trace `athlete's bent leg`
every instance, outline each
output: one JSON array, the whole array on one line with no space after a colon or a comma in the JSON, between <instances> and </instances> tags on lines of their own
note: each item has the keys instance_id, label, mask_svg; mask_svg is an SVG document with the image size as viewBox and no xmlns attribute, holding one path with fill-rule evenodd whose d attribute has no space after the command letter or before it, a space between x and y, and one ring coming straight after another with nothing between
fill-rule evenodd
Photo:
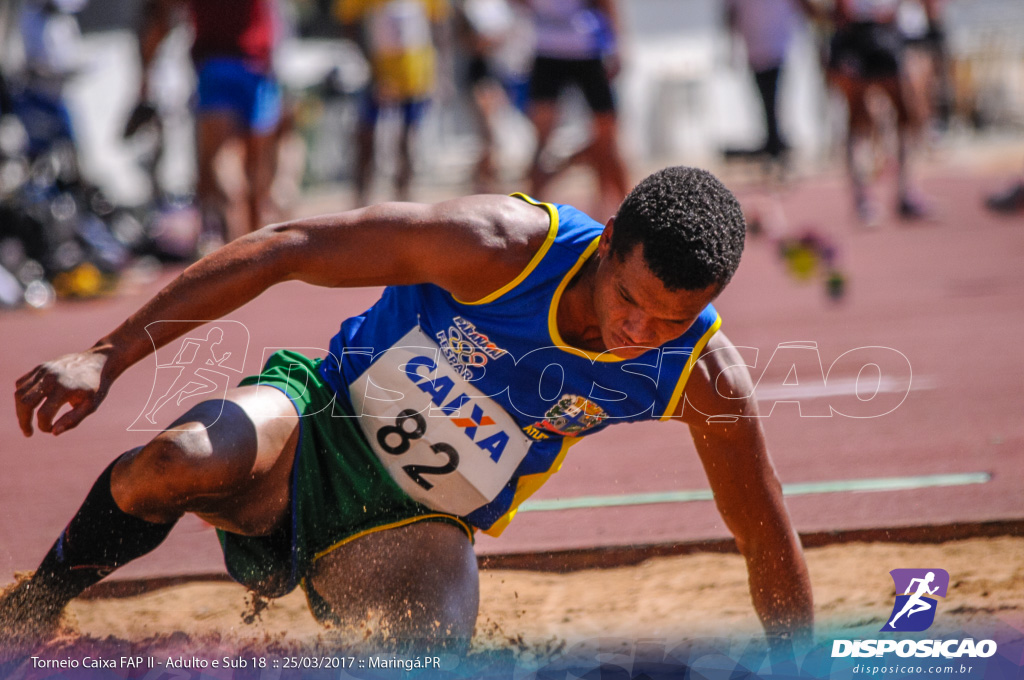
<instances>
[{"instance_id":1,"label":"athlete's bent leg","mask_svg":"<svg viewBox=\"0 0 1024 680\"><path fill-rule=\"evenodd\" d=\"M361 537L327 554L314 563L309 582L316 594L326 602L334 616L349 624L367 623L376 637L370 641L374 644L400 647L425 641L441 644L456 651L467 647L473 633L479 606L479 584L476 558L466 533L455 525L437 521L421 521L402 527L384 530Z\"/></svg>"},{"instance_id":2,"label":"athlete's bent leg","mask_svg":"<svg viewBox=\"0 0 1024 680\"><path fill-rule=\"evenodd\" d=\"M206 401L194 407L148 444L123 455L102 473L79 510L43 560L36 573L0 598L0 628L21 636L52 632L66 603L116 569L158 547L184 512L193 512L218 527L252 536L268 533L288 514L289 479L298 433L296 412L289 399L276 389L251 387L231 389L224 400Z\"/></svg>"},{"instance_id":3,"label":"athlete's bent leg","mask_svg":"<svg viewBox=\"0 0 1024 680\"><path fill-rule=\"evenodd\" d=\"M152 523L127 514L119 507L112 497L110 479L116 461L103 471L89 492L81 507L57 539L32 576L19 582L0 596L0 643L30 644L53 634L58 627L63 609L72 599L119 567L157 547L167 536L175 522Z\"/></svg>"},{"instance_id":4,"label":"athlete's bent leg","mask_svg":"<svg viewBox=\"0 0 1024 680\"><path fill-rule=\"evenodd\" d=\"M289 504L289 478L298 436L298 419L293 404L282 392L270 387L247 386L229 390L224 400L211 400L196 405L147 445L120 460L113 470L111 488L114 499L126 512L151 522L173 521L188 511L217 527L243 535L266 535L287 515Z\"/></svg>"}]
</instances>

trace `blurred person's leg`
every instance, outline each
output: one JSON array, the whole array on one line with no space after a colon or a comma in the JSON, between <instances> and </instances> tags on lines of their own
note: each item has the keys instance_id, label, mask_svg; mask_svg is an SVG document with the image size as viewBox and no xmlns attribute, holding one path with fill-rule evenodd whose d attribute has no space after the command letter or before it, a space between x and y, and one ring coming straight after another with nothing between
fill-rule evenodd
<instances>
[{"instance_id":1,"label":"blurred person's leg","mask_svg":"<svg viewBox=\"0 0 1024 680\"><path fill-rule=\"evenodd\" d=\"M862 160L862 150L869 141L873 122L867 106L867 97L868 83L864 79L845 73L836 73L831 77L832 82L843 95L848 107L848 129L845 144L845 160L856 210L861 221L869 226L878 219L877 211L868 194L868 172Z\"/></svg>"},{"instance_id":2,"label":"blurred person's leg","mask_svg":"<svg viewBox=\"0 0 1024 680\"><path fill-rule=\"evenodd\" d=\"M229 200L218 179L215 166L216 158L227 142L238 137L240 133L234 114L224 111L201 111L197 113L196 126L197 181L196 190L196 200L201 216L202 223L199 247L200 251L212 249L230 240L230 231L227 220Z\"/></svg>"},{"instance_id":3,"label":"blurred person's leg","mask_svg":"<svg viewBox=\"0 0 1024 680\"><path fill-rule=\"evenodd\" d=\"M244 73L244 107L242 111L247 129L244 138L244 170L246 178L246 193L245 198L248 217L247 232L255 231L267 223L271 210L270 192L277 166L276 158L279 128L282 122L282 99L280 87L272 75L251 71ZM230 234L234 239L244 234Z\"/></svg>"},{"instance_id":4,"label":"blurred person's leg","mask_svg":"<svg viewBox=\"0 0 1024 680\"><path fill-rule=\"evenodd\" d=\"M402 118L399 141L395 182L396 198L400 201L406 201L410 199L410 188L414 170L413 157L415 137L416 133L429 105L428 100L411 100L403 103L401 107L401 114Z\"/></svg>"},{"instance_id":5,"label":"blurred person's leg","mask_svg":"<svg viewBox=\"0 0 1024 680\"><path fill-rule=\"evenodd\" d=\"M307 152L306 142L299 129L297 120L299 103L292 98L284 97L282 104L282 117L273 134L273 148L270 153L272 167L268 209L271 213L265 223L282 221L289 218L300 197L306 172Z\"/></svg>"},{"instance_id":6,"label":"blurred person's leg","mask_svg":"<svg viewBox=\"0 0 1024 680\"><path fill-rule=\"evenodd\" d=\"M619 205L629 190L627 174L618 146L618 129L617 118L614 112L595 113L593 124L594 131L593 152L593 163L598 176L599 191L598 208L601 212L599 219L604 219L616 213Z\"/></svg>"},{"instance_id":7,"label":"blurred person's leg","mask_svg":"<svg viewBox=\"0 0 1024 680\"><path fill-rule=\"evenodd\" d=\"M497 125L497 117L502 107L508 105L504 90L491 71L484 57L477 55L471 59L468 69L467 82L481 146L479 158L475 166L472 181L474 193L490 193L496 191L498 179L496 159L496 138L494 132Z\"/></svg>"},{"instance_id":8,"label":"blurred person's leg","mask_svg":"<svg viewBox=\"0 0 1024 680\"><path fill-rule=\"evenodd\" d=\"M618 144L618 123L614 96L609 75L600 59L574 62L574 80L580 87L587 102L593 113L590 159L598 177L598 193L595 209L599 211L601 221L616 213L619 205L629 190L627 175Z\"/></svg>"},{"instance_id":9,"label":"blurred person's leg","mask_svg":"<svg viewBox=\"0 0 1024 680\"><path fill-rule=\"evenodd\" d=\"M878 211L868 195L868 174L861 155L870 140L873 121L867 103L868 86L867 73L870 44L870 26L862 24L851 24L838 29L830 40L827 73L829 84L841 93L847 106L848 121L844 152L846 168L851 185L852 196L858 217L864 226L874 226L878 218Z\"/></svg>"},{"instance_id":10,"label":"blurred person's leg","mask_svg":"<svg viewBox=\"0 0 1024 680\"><path fill-rule=\"evenodd\" d=\"M914 115L911 88L905 69L905 41L896 24L868 25L864 28L862 50L865 77L885 94L895 110L897 137L897 210L900 217L906 219L917 219L926 217L931 213L924 200L911 188L910 169L913 152L918 145L924 112Z\"/></svg>"},{"instance_id":11,"label":"blurred person's leg","mask_svg":"<svg viewBox=\"0 0 1024 680\"><path fill-rule=\"evenodd\" d=\"M536 148L532 160L529 173L529 191L531 195L537 197L541 196L551 178L551 173L545 170L542 163L542 156L556 124L558 113L558 107L556 101L543 101L541 102L532 102L529 107L529 117L536 133Z\"/></svg>"},{"instance_id":12,"label":"blurred person's leg","mask_svg":"<svg viewBox=\"0 0 1024 680\"><path fill-rule=\"evenodd\" d=\"M907 46L903 62L903 81L906 104L911 118L923 131L935 115L936 92L938 88L938 77L936 60L932 51L919 43Z\"/></svg>"},{"instance_id":13,"label":"blurred person's leg","mask_svg":"<svg viewBox=\"0 0 1024 680\"><path fill-rule=\"evenodd\" d=\"M267 101L258 95L260 77L249 69L242 60L234 58L211 58L197 66L197 81L198 101L196 117L197 143L197 201L202 220L202 230L198 249L200 255L248 232L251 220L242 217L245 211L239 202L249 203L246 199L228 193L220 181L215 167L218 155L228 142L236 140L245 141L242 173L248 175L250 159L247 137L261 125L275 124L280 113L266 107ZM252 190L250 186L246 186L246 194Z\"/></svg>"},{"instance_id":14,"label":"blurred person's leg","mask_svg":"<svg viewBox=\"0 0 1024 680\"><path fill-rule=\"evenodd\" d=\"M269 220L272 210L270 198L270 190L273 183L276 165L274 158L278 148L277 135L272 132L267 134L250 134L245 137L245 159L244 163L247 188L248 231L254 231L265 225ZM240 234L232 236L236 239Z\"/></svg>"},{"instance_id":15,"label":"blurred person's leg","mask_svg":"<svg viewBox=\"0 0 1024 680\"><path fill-rule=\"evenodd\" d=\"M531 72L529 87L529 101L527 113L536 133L536 146L529 172L529 191L532 196L540 198L552 175L543 168L542 158L558 118L558 108L557 99L565 83L565 73L564 64L559 60L537 57Z\"/></svg>"},{"instance_id":16,"label":"blurred person's leg","mask_svg":"<svg viewBox=\"0 0 1024 680\"><path fill-rule=\"evenodd\" d=\"M897 209L901 217L907 219L917 219L929 216L930 211L923 198L916 193L912 186L910 176L910 167L915 152L919 146L922 121L912 113L911 95L906 84L898 77L882 80L878 84L893 103L896 112L898 141L897 154Z\"/></svg>"},{"instance_id":17,"label":"blurred person's leg","mask_svg":"<svg viewBox=\"0 0 1024 680\"><path fill-rule=\"evenodd\" d=\"M356 130L356 164L354 170L355 202L357 207L368 206L375 166L375 132L380 111L380 107L371 93L366 93L360 108L359 119Z\"/></svg>"},{"instance_id":18,"label":"blurred person's leg","mask_svg":"<svg viewBox=\"0 0 1024 680\"><path fill-rule=\"evenodd\" d=\"M788 147L782 138L779 128L777 113L777 93L781 70L780 66L755 72L754 76L756 85L762 102L766 132L766 138L765 145L763 150L774 158L786 151Z\"/></svg>"},{"instance_id":19,"label":"blurred person's leg","mask_svg":"<svg viewBox=\"0 0 1024 680\"><path fill-rule=\"evenodd\" d=\"M496 154L495 119L502 105L504 95L499 85L489 81L482 81L473 86L471 94L480 137L481 150L474 172L473 183L474 193L490 193L495 191L498 181Z\"/></svg>"}]
</instances>

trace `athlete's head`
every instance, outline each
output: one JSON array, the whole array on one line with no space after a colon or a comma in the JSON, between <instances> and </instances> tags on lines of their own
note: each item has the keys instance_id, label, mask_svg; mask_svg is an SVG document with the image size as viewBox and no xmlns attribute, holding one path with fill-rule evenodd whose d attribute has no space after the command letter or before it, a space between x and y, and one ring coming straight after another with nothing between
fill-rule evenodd
<instances>
[{"instance_id":1,"label":"athlete's head","mask_svg":"<svg viewBox=\"0 0 1024 680\"><path fill-rule=\"evenodd\" d=\"M604 345L610 349L632 347L656 347L683 334L706 306L719 294L734 274L744 247L745 223L738 201L724 185L707 171L686 167L670 167L650 175L631 191L604 232L599 250L599 272L595 285L595 304ZM619 350L615 353L626 358L638 356L643 350Z\"/></svg>"},{"instance_id":2,"label":"athlete's head","mask_svg":"<svg viewBox=\"0 0 1024 680\"><path fill-rule=\"evenodd\" d=\"M702 169L678 166L662 169L643 180L626 196L615 217L611 252L621 257L627 256L634 247L641 246L644 262L669 290L702 290L715 285L720 291L729 281L737 269L744 246L745 223L740 206L734 195L712 174Z\"/></svg>"}]
</instances>

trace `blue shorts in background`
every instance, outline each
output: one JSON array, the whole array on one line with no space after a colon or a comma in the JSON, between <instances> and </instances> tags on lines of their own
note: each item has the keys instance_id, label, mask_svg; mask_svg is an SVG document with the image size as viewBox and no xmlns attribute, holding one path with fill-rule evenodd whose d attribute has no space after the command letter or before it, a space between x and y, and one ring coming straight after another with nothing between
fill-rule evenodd
<instances>
[{"instance_id":1,"label":"blue shorts in background","mask_svg":"<svg viewBox=\"0 0 1024 680\"><path fill-rule=\"evenodd\" d=\"M363 95L360 102L359 111L360 120L365 124L376 124L383 110L392 110L397 111L408 126L415 127L422 121L430 105L430 99L407 99L389 104L383 104L378 101L371 91L367 90Z\"/></svg>"},{"instance_id":2,"label":"blue shorts in background","mask_svg":"<svg viewBox=\"0 0 1024 680\"><path fill-rule=\"evenodd\" d=\"M226 111L233 113L240 124L249 131L256 134L267 134L277 126L281 118L282 106L281 90L275 78L249 67L243 59L227 57L208 59L197 67L198 113Z\"/></svg>"}]
</instances>

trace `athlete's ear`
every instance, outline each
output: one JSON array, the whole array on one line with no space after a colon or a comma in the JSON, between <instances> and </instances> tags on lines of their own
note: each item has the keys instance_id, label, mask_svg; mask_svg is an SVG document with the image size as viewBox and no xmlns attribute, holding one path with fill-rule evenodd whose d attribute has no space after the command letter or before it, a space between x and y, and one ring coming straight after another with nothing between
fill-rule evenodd
<instances>
[{"instance_id":1,"label":"athlete's ear","mask_svg":"<svg viewBox=\"0 0 1024 680\"><path fill-rule=\"evenodd\" d=\"M610 253L612 239L614 227L614 216L609 218L601 235L598 250L598 256L605 259Z\"/></svg>"}]
</instances>

